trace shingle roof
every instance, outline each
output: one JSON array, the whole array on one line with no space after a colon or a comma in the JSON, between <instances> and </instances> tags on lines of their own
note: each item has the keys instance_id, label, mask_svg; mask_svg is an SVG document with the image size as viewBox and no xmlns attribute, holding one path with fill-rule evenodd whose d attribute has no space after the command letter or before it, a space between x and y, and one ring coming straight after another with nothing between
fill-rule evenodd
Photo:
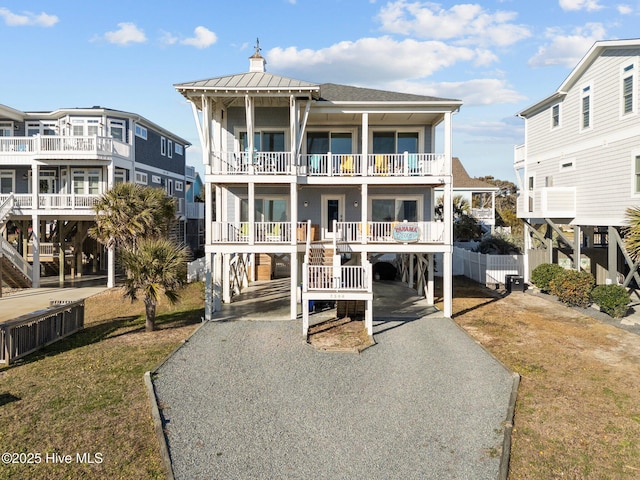
<instances>
[{"instance_id":1,"label":"shingle roof","mask_svg":"<svg viewBox=\"0 0 640 480\"><path fill-rule=\"evenodd\" d=\"M452 102L457 102L457 100L421 95L395 92L330 83L320 84L320 100L336 102L368 102L372 101L405 102L435 102L439 101Z\"/></svg>"},{"instance_id":2,"label":"shingle roof","mask_svg":"<svg viewBox=\"0 0 640 480\"><path fill-rule=\"evenodd\" d=\"M452 157L452 165L453 187L455 189L493 189L498 190L497 187L485 181L470 177L458 157Z\"/></svg>"}]
</instances>

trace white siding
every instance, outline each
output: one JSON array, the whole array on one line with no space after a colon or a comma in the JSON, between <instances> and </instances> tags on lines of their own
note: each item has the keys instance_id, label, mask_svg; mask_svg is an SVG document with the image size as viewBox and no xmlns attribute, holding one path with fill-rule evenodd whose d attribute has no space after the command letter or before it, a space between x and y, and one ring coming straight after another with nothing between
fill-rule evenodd
<instances>
[{"instance_id":1,"label":"white siding","mask_svg":"<svg viewBox=\"0 0 640 480\"><path fill-rule=\"evenodd\" d=\"M634 81L637 87L640 76L639 49L606 51L592 63L582 76L576 80L562 100L560 128L551 129L551 104L527 119L527 155L525 169L525 189L527 178L535 174L535 212L531 216L546 216L541 210L540 189L545 187L545 178L552 177L552 187L576 187L576 216L571 223L583 225L624 225L624 212L629 206L640 205L640 195L633 194L634 156L640 153L640 117L637 113L638 100L637 89L635 99L636 113L621 117L621 71L624 66L634 63ZM589 129L581 130L581 90L587 84L591 86L592 123ZM574 167L562 169L560 165L571 161ZM521 216L529 216L521 211Z\"/></svg>"}]
</instances>

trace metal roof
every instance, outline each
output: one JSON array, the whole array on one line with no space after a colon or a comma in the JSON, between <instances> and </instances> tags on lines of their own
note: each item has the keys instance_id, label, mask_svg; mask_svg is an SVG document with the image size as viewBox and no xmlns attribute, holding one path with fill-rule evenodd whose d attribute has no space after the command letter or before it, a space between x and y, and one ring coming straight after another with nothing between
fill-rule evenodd
<instances>
[{"instance_id":1,"label":"metal roof","mask_svg":"<svg viewBox=\"0 0 640 480\"><path fill-rule=\"evenodd\" d=\"M256 92L263 91L307 91L318 92L320 87L318 84L293 79L264 72L250 72L246 73L217 77L197 81L175 84L174 87L179 90L189 90L228 91L244 91L248 90Z\"/></svg>"}]
</instances>

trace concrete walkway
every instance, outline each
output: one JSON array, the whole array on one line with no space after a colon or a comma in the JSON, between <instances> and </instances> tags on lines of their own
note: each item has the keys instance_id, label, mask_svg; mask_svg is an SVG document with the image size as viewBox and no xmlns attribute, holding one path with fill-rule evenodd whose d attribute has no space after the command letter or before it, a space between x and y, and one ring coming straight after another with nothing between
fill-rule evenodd
<instances>
[{"instance_id":1,"label":"concrete walkway","mask_svg":"<svg viewBox=\"0 0 640 480\"><path fill-rule=\"evenodd\" d=\"M279 308L273 292L263 289L264 301L241 298L243 316L235 319L226 308L219 315L226 320L207 322L157 370L154 385L162 413L174 475L178 479L439 479L499 479L505 420L508 416L515 377L450 320L429 311L413 291L396 283L377 282L373 336L378 344L359 354L319 352L302 340L301 321L264 321L275 317L266 312Z\"/></svg>"},{"instance_id":2,"label":"concrete walkway","mask_svg":"<svg viewBox=\"0 0 640 480\"><path fill-rule=\"evenodd\" d=\"M5 289L0 300L0 323L34 312L48 308L51 301L74 301L90 297L107 289L106 284L106 277L100 276L87 276L73 282L67 282L65 287L59 287L57 280L48 279L42 282L43 286L39 288L13 289Z\"/></svg>"}]
</instances>

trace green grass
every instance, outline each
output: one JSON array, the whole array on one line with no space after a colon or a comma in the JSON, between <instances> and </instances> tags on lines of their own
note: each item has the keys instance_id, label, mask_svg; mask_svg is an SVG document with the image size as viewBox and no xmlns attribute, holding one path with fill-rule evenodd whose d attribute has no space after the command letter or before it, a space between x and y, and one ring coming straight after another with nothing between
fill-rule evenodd
<instances>
[{"instance_id":1,"label":"green grass","mask_svg":"<svg viewBox=\"0 0 640 480\"><path fill-rule=\"evenodd\" d=\"M142 302L131 303L121 298L121 291L114 289L86 300L85 330L27 357L15 365L0 369L0 443L3 452L40 454L40 464L0 464L0 478L47 479L107 478L112 479L164 479L164 467L160 459L158 443L153 428L143 374L154 368L192 332L203 315L203 289L200 283L185 288L180 305L171 306L164 302L158 308L157 331L145 334ZM70 464L52 463L53 453L72 456ZM89 454L85 459L101 459L100 463L79 463L75 454Z\"/></svg>"}]
</instances>

